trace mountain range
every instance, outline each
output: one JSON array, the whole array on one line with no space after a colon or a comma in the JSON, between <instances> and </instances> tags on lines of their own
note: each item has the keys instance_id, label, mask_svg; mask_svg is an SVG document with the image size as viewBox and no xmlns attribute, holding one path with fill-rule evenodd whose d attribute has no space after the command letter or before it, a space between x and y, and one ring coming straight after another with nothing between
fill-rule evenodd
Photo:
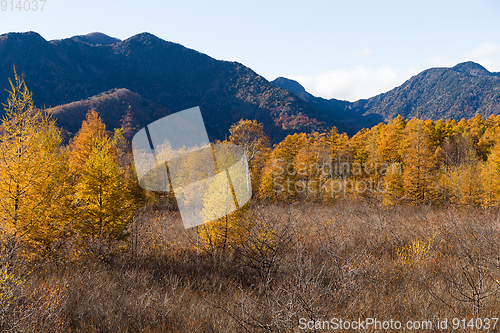
<instances>
[{"instance_id":1,"label":"mountain range","mask_svg":"<svg viewBox=\"0 0 500 333\"><path fill-rule=\"evenodd\" d=\"M37 105L49 108L86 99L110 90L125 88L156 104L166 107L172 113L196 106L200 106L209 136L213 139L224 139L230 126L242 118L256 119L264 124L265 130L274 140L279 140L288 134L298 131L323 131L334 125L342 129L342 124L336 122L293 94L272 84L250 69L237 62L220 61L176 43L168 42L148 33L141 33L123 41L115 41L96 34L84 38L80 36L61 40L47 41L35 32L9 33L0 36L0 79L0 100L5 101L7 97L5 89L9 88L7 78L13 77L13 65L23 75ZM109 123L107 127L114 127L120 123Z\"/></svg>"},{"instance_id":2,"label":"mountain range","mask_svg":"<svg viewBox=\"0 0 500 333\"><path fill-rule=\"evenodd\" d=\"M471 117L478 112L485 116L500 113L500 73L491 73L479 64L468 62L449 68L431 68L411 78L400 86L386 93L367 99L351 102L334 99L325 99L311 95L297 82L284 78L268 81L249 68L237 62L221 61L181 45L163 40L149 33L141 33L123 41L100 33L96 33L59 40L48 41L35 32L0 34L0 101L6 101L9 77L13 78L13 66L24 77L37 106L44 107L55 116L59 124L70 136L76 132L89 108L97 108L109 129L123 126L127 137L132 137L134 133L148 123L175 112L195 106L200 106L210 139L225 139L230 125L241 119L256 119L264 124L264 129L274 142L281 140L285 135L296 132L326 131L333 126L352 135L362 128L372 126L401 114L405 118L417 116L428 119Z\"/></svg>"},{"instance_id":3,"label":"mountain range","mask_svg":"<svg viewBox=\"0 0 500 333\"><path fill-rule=\"evenodd\" d=\"M370 98L352 102L316 97L307 92L298 82L281 77L271 82L276 85L292 92L299 97L330 117L339 121L351 128L369 127L381 121L387 121L400 115L406 118L416 117L435 120L442 119L453 119L470 118L479 112L484 118L494 114L500 114L500 73L492 73L479 64L472 62L463 62L451 68L430 68L412 77L401 85L385 93Z\"/></svg>"}]
</instances>

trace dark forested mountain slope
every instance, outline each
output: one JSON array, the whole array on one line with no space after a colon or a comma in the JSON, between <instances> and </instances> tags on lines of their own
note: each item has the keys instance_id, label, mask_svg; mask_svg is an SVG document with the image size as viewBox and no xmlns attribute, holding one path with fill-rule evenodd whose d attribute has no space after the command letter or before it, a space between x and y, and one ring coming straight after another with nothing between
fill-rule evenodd
<instances>
[{"instance_id":1,"label":"dark forested mountain slope","mask_svg":"<svg viewBox=\"0 0 500 333\"><path fill-rule=\"evenodd\" d=\"M353 109L359 113L380 115L386 120L393 118L399 114L406 118L417 117L435 120L442 118L451 119L471 118L478 112L484 117L494 114L500 114L500 74L490 72L480 65L473 62L465 62L450 68L432 68L424 71L408 80L402 85L386 93L378 95L367 100L361 100L353 103Z\"/></svg>"},{"instance_id":2,"label":"dark forested mountain slope","mask_svg":"<svg viewBox=\"0 0 500 333\"><path fill-rule=\"evenodd\" d=\"M311 95L297 82L284 78L279 78L273 81L274 84L292 92L328 116L344 124L350 129L358 130L363 127L369 127L381 121L386 121L400 115L406 118L419 117L425 119L437 120L442 118L451 119L472 118L477 112L486 117L492 114L500 114L500 73L491 73L479 64L472 62L465 62L450 68L432 68L424 71L414 76L401 85L387 92L368 99L359 100L353 103L334 99L328 100Z\"/></svg>"},{"instance_id":3,"label":"dark forested mountain slope","mask_svg":"<svg viewBox=\"0 0 500 333\"><path fill-rule=\"evenodd\" d=\"M293 94L272 84L244 65L235 62L219 61L199 52L186 48L181 45L165 41L148 33L139 34L126 40L113 43L96 44L95 37L81 41L81 36L62 40L47 41L35 32L22 33L11 33L0 36L0 100L5 101L7 97L5 90L8 86L7 78L13 76L13 65L23 75L37 105L49 107L82 100L116 88L125 88L174 112L199 105L211 137L222 139L227 135L229 126L242 118L256 119L264 123L266 132L270 134L274 141L281 139L286 134L301 131L326 130L333 125L342 126ZM97 37L106 40L102 35Z\"/></svg>"},{"instance_id":4,"label":"dark forested mountain slope","mask_svg":"<svg viewBox=\"0 0 500 333\"><path fill-rule=\"evenodd\" d=\"M98 105L109 117L109 126L116 126L132 112L142 116L130 118L128 136L141 126L140 120L155 121L156 117L200 105L210 138L222 139L227 136L230 125L243 118L256 119L264 124L265 130L275 143L287 134L297 132L326 131L334 125L351 135L360 129L400 115L407 118L417 116L425 119L454 118L470 118L477 112L486 117L493 113L500 114L500 74L490 72L478 64L471 62L463 63L451 68L431 68L413 77L397 88L369 99L352 102L333 99L328 100L311 95L295 81L279 78L271 83L247 67L237 62L220 61L176 43L168 42L148 33L139 34L123 41L98 33L58 40L47 41L35 32L0 34L0 102L7 99L8 78L13 76L13 66L23 75L37 105L48 107L62 106L57 109L60 124L70 133L74 133L76 124L81 121L82 105L91 106L87 99L114 90ZM115 115L102 106L111 101ZM82 101L78 104L65 105L76 101Z\"/></svg>"},{"instance_id":5,"label":"dark forested mountain slope","mask_svg":"<svg viewBox=\"0 0 500 333\"><path fill-rule=\"evenodd\" d=\"M137 94L132 92L127 89L115 89L80 101L74 102L47 109L47 112L51 113L57 121L57 124L66 131L67 136L71 137L79 130L88 110L95 109L100 115L107 128L111 130L115 128L123 127L125 137L131 139L136 132L148 124L171 113L168 109L144 98Z\"/></svg>"},{"instance_id":6,"label":"dark forested mountain slope","mask_svg":"<svg viewBox=\"0 0 500 333\"><path fill-rule=\"evenodd\" d=\"M377 114L370 114L364 115L364 110L353 109L351 102L342 100L332 99L328 100L320 97L316 97L306 91L303 86L296 81L281 77L280 77L271 82L275 85L291 92L332 119L335 119L337 122L342 123L346 131L349 135L353 135L363 128L369 128L383 121L383 117Z\"/></svg>"}]
</instances>

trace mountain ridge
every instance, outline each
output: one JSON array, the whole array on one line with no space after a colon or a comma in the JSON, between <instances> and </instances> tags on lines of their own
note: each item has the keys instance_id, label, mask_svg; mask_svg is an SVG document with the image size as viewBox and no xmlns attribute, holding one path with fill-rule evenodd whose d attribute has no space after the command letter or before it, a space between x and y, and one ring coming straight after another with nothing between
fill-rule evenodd
<instances>
[{"instance_id":1,"label":"mountain ridge","mask_svg":"<svg viewBox=\"0 0 500 333\"><path fill-rule=\"evenodd\" d=\"M7 78L13 76L13 65L22 74L37 104L50 108L61 106L66 110L72 109L67 103L82 101L110 91L126 90L111 98L126 103L151 105L151 115L161 108L163 113L180 111L195 106L200 106L211 139L225 139L231 125L241 119L255 119L262 123L273 142L279 142L285 135L300 132L327 131L333 126L351 135L364 127L370 127L400 115L406 118L418 116L425 119L454 119L469 118L480 112L485 118L493 113L500 114L500 73L490 72L478 63L465 62L449 68L445 67L427 69L405 81L402 85L382 94L353 102L317 97L308 92L297 82L282 77L270 82L241 63L217 60L204 53L187 48L180 44L164 40L146 31L122 40L100 33L94 33L57 40L48 41L35 32L0 34L0 79L0 100L6 100ZM74 114L79 120L81 111L77 108ZM116 125L122 115L109 123ZM116 108L116 112L128 112L121 108ZM73 133L71 125L67 132Z\"/></svg>"},{"instance_id":2,"label":"mountain ridge","mask_svg":"<svg viewBox=\"0 0 500 333\"><path fill-rule=\"evenodd\" d=\"M105 34L98 32L94 32L84 35L80 35L74 36L70 38L69 39L81 42L87 43L91 45L112 45L121 42L121 40L117 38L109 36Z\"/></svg>"},{"instance_id":3,"label":"mountain ridge","mask_svg":"<svg viewBox=\"0 0 500 333\"><path fill-rule=\"evenodd\" d=\"M143 127L156 120L164 117L172 113L169 109L144 98L128 89L123 88L121 89L115 89L90 97L85 100L77 101L44 110L52 115L59 126L65 130L66 137L72 137L80 128L83 120L85 120L88 110L95 109L99 114L107 128L111 130L115 128L123 127L124 135L127 139L131 140L134 134Z\"/></svg>"},{"instance_id":4,"label":"mountain ridge","mask_svg":"<svg viewBox=\"0 0 500 333\"><path fill-rule=\"evenodd\" d=\"M305 88L296 81L288 79L283 77L279 77L271 82L277 86L290 91L300 98L316 108L332 119L336 119L344 124L347 130L348 134L352 135L354 134L363 128L368 128L377 125L384 120L381 116L374 114L365 115L352 108L352 102L331 98L333 99L325 99L321 97L316 97L305 90Z\"/></svg>"},{"instance_id":5,"label":"mountain ridge","mask_svg":"<svg viewBox=\"0 0 500 333\"><path fill-rule=\"evenodd\" d=\"M210 137L224 140L230 126L242 118L256 119L264 124L266 130L274 141L281 140L285 135L299 131L324 131L334 125L342 129L342 124L337 123L291 93L275 86L249 68L237 62L220 61L200 52L189 49L179 44L165 41L149 33L142 33L113 44L95 45L70 38L59 40L47 41L37 33L11 33L0 36L0 70L0 76L5 78L0 84L0 98L6 101L7 78L13 76L13 66L23 75L37 105L52 107L86 99L90 97L115 88L125 88L155 103L162 105L175 112L195 106L200 106Z\"/></svg>"},{"instance_id":6,"label":"mountain ridge","mask_svg":"<svg viewBox=\"0 0 500 333\"><path fill-rule=\"evenodd\" d=\"M459 119L472 117L477 113L485 117L495 114L500 114L500 73L493 73L488 71L482 66L473 62L464 62L452 67L439 67L427 69L409 79L399 86L387 92L368 99L353 102L352 108L361 114L379 114L386 121L400 115L406 118L418 117L431 120L446 119Z\"/></svg>"},{"instance_id":7,"label":"mountain ridge","mask_svg":"<svg viewBox=\"0 0 500 333\"><path fill-rule=\"evenodd\" d=\"M350 117L356 124L361 124L365 127L376 125L377 120L387 121L400 115L406 118L418 117L433 120L470 118L479 112L484 118L494 114L500 114L500 73L490 72L481 65L471 61L466 61L451 67L441 67L429 68L410 78L401 85L389 91L367 99L363 99L353 102L341 101L334 99L326 100L320 97L316 97L307 92L298 82L284 78L278 78L271 82L285 89L289 89L300 97L326 114L331 115L344 122L347 126L352 125L341 117Z\"/></svg>"}]
</instances>

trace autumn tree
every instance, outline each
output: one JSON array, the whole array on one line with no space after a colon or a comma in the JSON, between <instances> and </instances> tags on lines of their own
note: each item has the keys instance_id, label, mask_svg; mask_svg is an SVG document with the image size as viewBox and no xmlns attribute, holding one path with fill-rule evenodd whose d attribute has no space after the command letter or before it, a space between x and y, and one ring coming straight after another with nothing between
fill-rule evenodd
<instances>
[{"instance_id":1,"label":"autumn tree","mask_svg":"<svg viewBox=\"0 0 500 333\"><path fill-rule=\"evenodd\" d=\"M446 199L455 204L478 205L480 202L481 185L479 177L480 172L479 159L473 144L471 135L466 131L462 134L456 133L444 140L443 147L439 152L442 156L443 164L441 167L440 184L444 195L443 199Z\"/></svg>"},{"instance_id":2,"label":"autumn tree","mask_svg":"<svg viewBox=\"0 0 500 333\"><path fill-rule=\"evenodd\" d=\"M248 212L248 207L247 203L251 195L251 190L247 173L245 172L246 166L242 158L246 152L241 147L226 143L214 145L214 155L216 158L216 173L209 182L202 181L202 185L199 191L202 204L201 216L203 220L209 222L202 225L199 229L200 238L204 246L212 250L216 249L225 250L231 247L240 245L245 239L251 224L247 218ZM207 163L200 163L203 158L198 158L197 164L209 164ZM213 159L212 155L206 159Z\"/></svg>"},{"instance_id":3,"label":"autumn tree","mask_svg":"<svg viewBox=\"0 0 500 333\"><path fill-rule=\"evenodd\" d=\"M495 115L491 115L486 122L486 129L485 131L479 140L477 145L477 149L478 155L481 159L481 160L486 161L493 147L497 142L500 135L500 115L496 116Z\"/></svg>"},{"instance_id":4,"label":"autumn tree","mask_svg":"<svg viewBox=\"0 0 500 333\"><path fill-rule=\"evenodd\" d=\"M398 117L394 119L389 121L388 125L384 127L380 134L378 145L378 152L381 158L381 162L394 163L402 163L401 148L401 143L403 135L403 131L406 126L406 122L399 114Z\"/></svg>"},{"instance_id":5,"label":"autumn tree","mask_svg":"<svg viewBox=\"0 0 500 333\"><path fill-rule=\"evenodd\" d=\"M453 127L453 123L450 121L446 121L441 119L433 123L431 120L430 125L429 132L432 147L440 147L443 143L446 138L454 134Z\"/></svg>"},{"instance_id":6,"label":"autumn tree","mask_svg":"<svg viewBox=\"0 0 500 333\"><path fill-rule=\"evenodd\" d=\"M471 137L474 145L477 145L480 139L485 132L486 128L486 122L482 116L479 113L469 120Z\"/></svg>"},{"instance_id":7,"label":"autumn tree","mask_svg":"<svg viewBox=\"0 0 500 333\"><path fill-rule=\"evenodd\" d=\"M263 170L269 154L269 138L264 134L263 125L255 120L242 120L232 125L229 131L230 131L229 142L230 142L244 149L248 161L251 181L252 181L252 187L257 189L261 179Z\"/></svg>"},{"instance_id":8,"label":"autumn tree","mask_svg":"<svg viewBox=\"0 0 500 333\"><path fill-rule=\"evenodd\" d=\"M270 155L270 157L267 161L264 169L261 184L259 191L261 197L268 199L278 199L287 200L294 199L297 195L297 178L298 180L297 168L295 164L295 158L301 149L306 143L308 139L306 133L301 133L287 136L283 141L276 145Z\"/></svg>"},{"instance_id":9,"label":"autumn tree","mask_svg":"<svg viewBox=\"0 0 500 333\"><path fill-rule=\"evenodd\" d=\"M269 144L269 138L265 134L263 130L263 125L255 120L242 120L237 123L233 124L230 129L229 141L232 143L241 147L245 150L249 163L253 162L258 155L262 153Z\"/></svg>"},{"instance_id":10,"label":"autumn tree","mask_svg":"<svg viewBox=\"0 0 500 333\"><path fill-rule=\"evenodd\" d=\"M116 131L113 139L108 135L104 124L95 110L90 110L80 130L71 142L70 165L75 181L73 201L76 223L76 227L83 238L92 237L121 240L126 237L125 229L132 218L135 208L133 197L124 182L123 173L119 166L116 146L121 136L121 130Z\"/></svg>"},{"instance_id":11,"label":"autumn tree","mask_svg":"<svg viewBox=\"0 0 500 333\"><path fill-rule=\"evenodd\" d=\"M497 143L493 148L491 153L488 158L487 162L483 164L481 172L481 177L483 186L482 201L482 205L486 207L498 206L500 203L500 143Z\"/></svg>"},{"instance_id":12,"label":"autumn tree","mask_svg":"<svg viewBox=\"0 0 500 333\"><path fill-rule=\"evenodd\" d=\"M402 167L401 163L395 162L389 165L386 172L383 176L383 181L382 185L379 189L379 193L382 198L382 203L385 205L393 205L403 200L404 196L404 179L402 171Z\"/></svg>"},{"instance_id":13,"label":"autumn tree","mask_svg":"<svg viewBox=\"0 0 500 333\"><path fill-rule=\"evenodd\" d=\"M107 138L106 128L101 118L95 109L91 109L87 114L78 133L70 142L70 163L71 171L76 172L82 169L86 163L90 155L93 148L93 143L97 140Z\"/></svg>"},{"instance_id":14,"label":"autumn tree","mask_svg":"<svg viewBox=\"0 0 500 333\"><path fill-rule=\"evenodd\" d=\"M60 148L62 139L60 130L56 127L55 122L48 114L34 107L32 95L28 90L23 78L15 74L15 82L9 80L11 87L6 105L4 104L5 115L2 121L2 133L0 137L0 204L1 226L18 241L43 254L50 252L52 245L63 237L66 233L64 200L68 186L66 179L66 157Z\"/></svg>"},{"instance_id":15,"label":"autumn tree","mask_svg":"<svg viewBox=\"0 0 500 333\"><path fill-rule=\"evenodd\" d=\"M414 203L427 202L435 199L435 185L437 173L434 152L431 147L431 143L429 134L424 127L423 121L416 119L412 119L408 123L404 131L405 138L402 145L403 149L404 181L404 189L407 200Z\"/></svg>"}]
</instances>

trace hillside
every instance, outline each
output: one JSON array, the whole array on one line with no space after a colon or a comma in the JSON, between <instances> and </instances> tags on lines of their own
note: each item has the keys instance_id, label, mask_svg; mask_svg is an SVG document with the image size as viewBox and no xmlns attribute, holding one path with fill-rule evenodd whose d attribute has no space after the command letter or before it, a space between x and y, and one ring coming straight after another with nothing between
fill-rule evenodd
<instances>
[{"instance_id":1,"label":"hillside","mask_svg":"<svg viewBox=\"0 0 500 333\"><path fill-rule=\"evenodd\" d=\"M500 114L500 73L491 73L480 65L473 62L465 62L450 68L432 68L424 71L408 80L400 86L386 93L378 95L372 98L352 103L353 111L364 114L377 114L387 120L395 117L399 114L406 118L417 117L435 120L442 118L447 119L453 119L470 118L479 112L484 118L494 114Z\"/></svg>"},{"instance_id":2,"label":"hillside","mask_svg":"<svg viewBox=\"0 0 500 333\"><path fill-rule=\"evenodd\" d=\"M143 99L155 105L151 110L143 107L141 119L154 119L160 109L175 112L199 105L211 139L225 139L230 125L243 118L255 119L262 123L274 143L291 133L319 131L327 131L332 125L351 136L363 127L369 127L400 115L406 118L418 116L424 119L454 119L469 118L480 112L484 117L500 113L500 73L491 73L479 64L468 62L449 68L431 68L411 78L400 86L386 93L354 102L316 97L309 93L297 82L283 78L269 82L249 68L237 62L220 61L176 43L168 42L148 33L139 34L123 41L100 33L96 33L59 40L47 41L35 32L0 34L0 101L7 99L8 78L13 76L13 65L23 75L37 105L48 108L63 105L66 111L74 107L68 103L85 100L116 89L126 89L128 94L112 96L112 100L120 100L119 104L128 105L129 92L136 94L134 99ZM76 124L82 120L80 106L61 117L60 123L70 133L74 133ZM108 123L114 126L120 123L119 119L125 119L128 109L118 107ZM128 135L133 135L133 129L141 128L139 123L130 123ZM72 121L70 114L76 115Z\"/></svg>"},{"instance_id":3,"label":"hillside","mask_svg":"<svg viewBox=\"0 0 500 333\"><path fill-rule=\"evenodd\" d=\"M6 100L7 77L13 77L13 65L23 75L37 105L51 107L82 100L116 88L125 88L174 112L200 105L211 138L224 139L230 126L242 118L256 119L264 124L266 132L276 141L288 134L300 131L328 130L332 125L343 127L293 94L272 84L247 67L236 62L219 61L201 53L161 39L146 32L112 44L93 44L78 38L70 38L62 40L47 41L35 32L22 33L12 33L0 35L0 100Z\"/></svg>"},{"instance_id":4,"label":"hillside","mask_svg":"<svg viewBox=\"0 0 500 333\"><path fill-rule=\"evenodd\" d=\"M271 82L275 85L291 92L332 119L334 119L345 126L345 130L349 135L353 135L363 128L369 128L383 121L383 119L380 115L374 114L370 114L364 115L362 110L357 110L352 108L352 103L348 101L333 99L328 100L323 98L314 96L306 91L304 87L297 82L283 77L279 77Z\"/></svg>"},{"instance_id":5,"label":"hillside","mask_svg":"<svg viewBox=\"0 0 500 333\"><path fill-rule=\"evenodd\" d=\"M93 45L108 45L115 44L121 41L122 40L112 37L108 36L102 33L96 32L92 33L90 33L86 35L83 35L75 36L71 38L72 40L87 43Z\"/></svg>"},{"instance_id":6,"label":"hillside","mask_svg":"<svg viewBox=\"0 0 500 333\"><path fill-rule=\"evenodd\" d=\"M143 127L148 124L171 113L168 109L162 106L141 97L141 96L126 89L116 89L92 97L85 100L70 103L52 108L47 109L47 112L51 113L57 121L58 125L67 131L68 136L72 136L79 130L88 110L95 109L100 115L108 129L123 127L125 137L131 139L136 132Z\"/></svg>"}]
</instances>

